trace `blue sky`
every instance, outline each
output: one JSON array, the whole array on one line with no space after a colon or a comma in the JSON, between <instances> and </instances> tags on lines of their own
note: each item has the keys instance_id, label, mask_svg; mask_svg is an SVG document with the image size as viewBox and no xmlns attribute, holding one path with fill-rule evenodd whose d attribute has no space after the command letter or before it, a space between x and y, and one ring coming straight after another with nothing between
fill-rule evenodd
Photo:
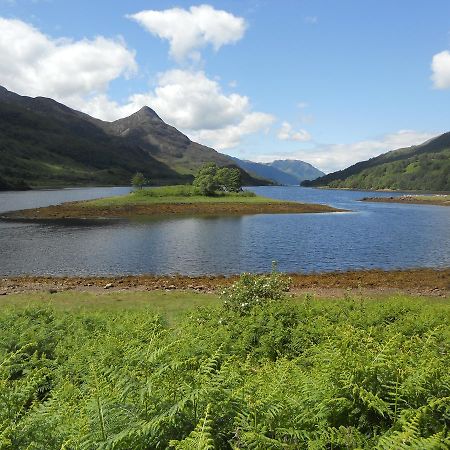
<instances>
[{"instance_id":1,"label":"blue sky","mask_svg":"<svg viewBox=\"0 0 450 450\"><path fill-rule=\"evenodd\" d=\"M23 95L51 97L103 119L111 120L130 114L146 103L165 120L198 141L234 156L261 161L283 158L303 159L326 171L332 171L391 149L419 143L450 128L450 2L446 0L269 0L235 0L198 3L183 1L126 1L0 0L0 84Z\"/></svg>"}]
</instances>

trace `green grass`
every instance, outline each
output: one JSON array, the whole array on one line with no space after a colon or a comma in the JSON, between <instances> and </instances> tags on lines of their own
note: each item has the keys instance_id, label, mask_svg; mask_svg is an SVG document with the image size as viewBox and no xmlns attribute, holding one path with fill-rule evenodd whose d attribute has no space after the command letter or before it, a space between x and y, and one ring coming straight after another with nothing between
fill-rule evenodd
<instances>
[{"instance_id":1,"label":"green grass","mask_svg":"<svg viewBox=\"0 0 450 450\"><path fill-rule=\"evenodd\" d=\"M446 203L450 202L450 195L444 194L440 195L414 195L414 199L415 198L421 201L426 201L435 202Z\"/></svg>"},{"instance_id":2,"label":"green grass","mask_svg":"<svg viewBox=\"0 0 450 450\"><path fill-rule=\"evenodd\" d=\"M261 203L288 203L278 200L270 199L262 196L258 196L252 192L246 191L235 193L229 193L219 192L213 196L207 196L199 195L192 186L184 185L170 186L138 190L126 195L106 198L84 202L81 204L86 207L104 207L132 205L139 205L165 203L244 203L248 204Z\"/></svg>"},{"instance_id":3,"label":"green grass","mask_svg":"<svg viewBox=\"0 0 450 450\"><path fill-rule=\"evenodd\" d=\"M216 295L174 291L165 292L130 292L35 294L16 294L0 299L0 448L41 450L84 449L146 450L152 448L203 449L398 449L402 448L433 449L448 448L450 411L450 305L449 300L400 296L373 299L356 296L332 300L303 296L281 300L238 313L222 307Z\"/></svg>"},{"instance_id":4,"label":"green grass","mask_svg":"<svg viewBox=\"0 0 450 450\"><path fill-rule=\"evenodd\" d=\"M14 294L6 296L0 296L0 312L11 308L18 309L26 309L31 307L50 308L60 312L75 313L87 312L106 313L110 312L115 314L125 311L138 311L142 310L163 316L168 323L173 324L187 312L202 306L217 306L220 302L217 295L186 291L173 290L165 291L103 292L102 293L69 291L52 294L45 292L37 292L22 294Z\"/></svg>"}]
</instances>

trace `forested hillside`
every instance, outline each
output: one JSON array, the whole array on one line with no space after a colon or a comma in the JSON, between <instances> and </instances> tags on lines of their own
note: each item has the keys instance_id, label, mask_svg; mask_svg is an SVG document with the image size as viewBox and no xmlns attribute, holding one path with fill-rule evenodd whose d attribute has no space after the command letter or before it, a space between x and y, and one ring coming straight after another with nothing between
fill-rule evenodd
<instances>
[{"instance_id":1,"label":"forested hillside","mask_svg":"<svg viewBox=\"0 0 450 450\"><path fill-rule=\"evenodd\" d=\"M377 157L356 164L346 169L332 173L314 180L301 183L305 186L326 186L334 188L373 189L414 190L441 191L450 191L450 133L446 133L420 145L388 152Z\"/></svg>"}]
</instances>

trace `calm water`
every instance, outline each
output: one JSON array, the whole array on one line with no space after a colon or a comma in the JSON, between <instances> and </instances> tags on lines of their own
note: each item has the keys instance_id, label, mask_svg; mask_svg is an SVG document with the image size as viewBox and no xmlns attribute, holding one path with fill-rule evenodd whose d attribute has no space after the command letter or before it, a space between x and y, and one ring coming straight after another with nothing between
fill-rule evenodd
<instances>
[{"instance_id":1,"label":"calm water","mask_svg":"<svg viewBox=\"0 0 450 450\"><path fill-rule=\"evenodd\" d=\"M270 270L272 260L278 261L280 270L288 272L305 272L376 268L450 267L450 208L434 206L364 203L356 201L369 194L365 192L322 190L294 187L261 187L252 189L260 194L275 198L327 204L354 211L350 213L281 215L263 215L227 217L157 219L131 223L123 222L98 223L94 222L24 223L0 223L0 275L31 274L75 275L130 274L150 273L165 274L230 274L244 271L261 272ZM50 205L64 201L93 198L129 192L129 188L92 188L64 190L0 193L0 211Z\"/></svg>"}]
</instances>

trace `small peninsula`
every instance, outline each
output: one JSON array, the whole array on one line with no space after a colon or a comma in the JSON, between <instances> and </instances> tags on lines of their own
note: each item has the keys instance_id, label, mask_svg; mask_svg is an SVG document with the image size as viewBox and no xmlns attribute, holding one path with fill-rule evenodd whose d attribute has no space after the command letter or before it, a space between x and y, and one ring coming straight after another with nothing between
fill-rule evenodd
<instances>
[{"instance_id":1,"label":"small peninsula","mask_svg":"<svg viewBox=\"0 0 450 450\"><path fill-rule=\"evenodd\" d=\"M213 196L199 195L192 186L184 186L180 185L137 190L127 195L94 200L72 202L46 207L22 210L4 213L0 219L9 220L93 219L120 219L174 215L234 215L257 214L310 213L344 212L343 210L320 204L311 204L277 200L259 196L250 191L232 192L219 192Z\"/></svg>"},{"instance_id":2,"label":"small peninsula","mask_svg":"<svg viewBox=\"0 0 450 450\"><path fill-rule=\"evenodd\" d=\"M396 197L364 197L361 201L370 202L393 203L410 204L429 205L446 206L450 206L450 194L437 194L433 195L404 195Z\"/></svg>"}]
</instances>

